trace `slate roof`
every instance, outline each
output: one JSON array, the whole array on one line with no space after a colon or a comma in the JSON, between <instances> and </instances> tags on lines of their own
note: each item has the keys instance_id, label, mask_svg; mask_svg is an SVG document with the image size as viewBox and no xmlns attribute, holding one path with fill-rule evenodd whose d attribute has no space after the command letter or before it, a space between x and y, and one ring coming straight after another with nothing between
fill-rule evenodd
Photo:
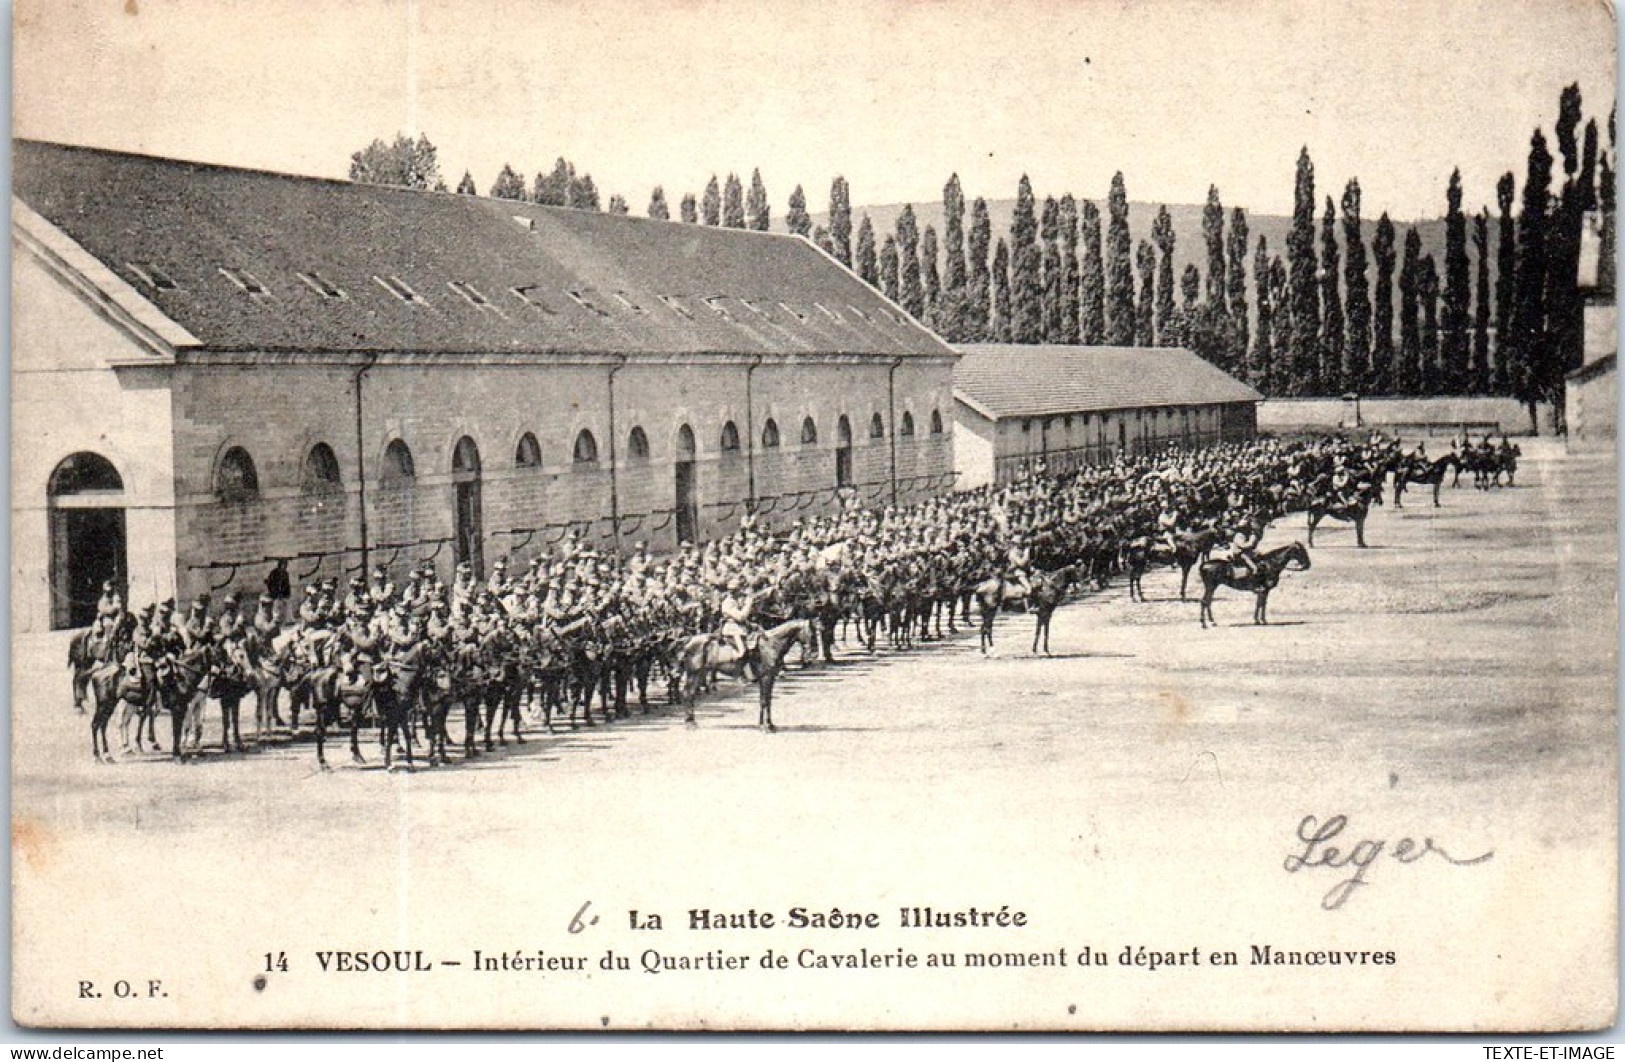
<instances>
[{"instance_id":1,"label":"slate roof","mask_svg":"<svg viewBox=\"0 0 1625 1062\"><path fill-rule=\"evenodd\" d=\"M1155 348L974 344L957 347L962 355L953 375L955 396L989 419L1067 414L1081 412L1263 401L1263 395L1189 351L1181 348Z\"/></svg>"},{"instance_id":2,"label":"slate roof","mask_svg":"<svg viewBox=\"0 0 1625 1062\"><path fill-rule=\"evenodd\" d=\"M13 194L121 277L212 351L711 354L847 354L952 357L951 348L813 245L800 238L472 197L268 173L18 139L13 142ZM417 300L404 299L379 279L397 278ZM324 282L343 296L318 293Z\"/></svg>"}]
</instances>

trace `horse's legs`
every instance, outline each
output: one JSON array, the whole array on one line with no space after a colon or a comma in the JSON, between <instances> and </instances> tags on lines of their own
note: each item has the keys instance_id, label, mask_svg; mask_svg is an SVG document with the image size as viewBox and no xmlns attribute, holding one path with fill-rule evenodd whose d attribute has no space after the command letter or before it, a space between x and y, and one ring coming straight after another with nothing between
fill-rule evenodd
<instances>
[{"instance_id":1,"label":"horse's legs","mask_svg":"<svg viewBox=\"0 0 1625 1062\"><path fill-rule=\"evenodd\" d=\"M364 707L368 701L364 701L352 708L350 722L350 741L353 763L364 763L365 761L359 746L359 730Z\"/></svg>"},{"instance_id":2,"label":"horse's legs","mask_svg":"<svg viewBox=\"0 0 1625 1062\"><path fill-rule=\"evenodd\" d=\"M1307 526L1307 544L1312 548L1314 544L1314 532L1320 521L1315 514L1311 513L1308 517Z\"/></svg>"},{"instance_id":3,"label":"horse's legs","mask_svg":"<svg viewBox=\"0 0 1625 1062\"><path fill-rule=\"evenodd\" d=\"M1367 548L1363 533L1365 518L1362 514L1354 520L1358 548Z\"/></svg>"},{"instance_id":4,"label":"horse's legs","mask_svg":"<svg viewBox=\"0 0 1625 1062\"><path fill-rule=\"evenodd\" d=\"M776 730L771 714L771 704L773 687L776 680L777 667L764 667L759 680L759 726L771 732Z\"/></svg>"}]
</instances>

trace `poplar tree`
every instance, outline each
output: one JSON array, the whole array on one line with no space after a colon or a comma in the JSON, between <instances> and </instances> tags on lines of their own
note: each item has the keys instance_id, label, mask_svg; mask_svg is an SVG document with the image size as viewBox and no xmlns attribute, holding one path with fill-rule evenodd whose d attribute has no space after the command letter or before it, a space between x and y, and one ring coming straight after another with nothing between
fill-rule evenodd
<instances>
[{"instance_id":1,"label":"poplar tree","mask_svg":"<svg viewBox=\"0 0 1625 1062\"><path fill-rule=\"evenodd\" d=\"M1351 179L1346 185L1342 200L1344 247L1344 280L1346 291L1345 377L1343 386L1358 393L1366 390L1371 384L1372 311L1370 287L1361 218L1362 197L1358 179Z\"/></svg>"},{"instance_id":2,"label":"poplar tree","mask_svg":"<svg viewBox=\"0 0 1625 1062\"><path fill-rule=\"evenodd\" d=\"M726 179L723 196L722 223L724 227L739 229L745 228L746 223L742 183L735 173L729 173Z\"/></svg>"},{"instance_id":3,"label":"poplar tree","mask_svg":"<svg viewBox=\"0 0 1625 1062\"><path fill-rule=\"evenodd\" d=\"M1129 209L1123 175L1119 172L1113 176L1108 202L1109 216L1106 238L1105 274L1106 278L1106 320L1108 344L1118 346L1133 346L1136 330L1132 245L1129 224Z\"/></svg>"},{"instance_id":4,"label":"poplar tree","mask_svg":"<svg viewBox=\"0 0 1625 1062\"><path fill-rule=\"evenodd\" d=\"M1396 260L1396 231L1386 212L1379 217L1371 249L1377 266L1373 300L1373 339L1370 376L1365 390L1370 393L1381 394L1399 393L1394 334L1393 290Z\"/></svg>"},{"instance_id":5,"label":"poplar tree","mask_svg":"<svg viewBox=\"0 0 1625 1062\"><path fill-rule=\"evenodd\" d=\"M1012 317L1010 327L1011 343L1039 343L1043 336L1041 257L1037 244L1038 230L1035 199L1029 178L1024 174L1019 181L1012 221L1010 241Z\"/></svg>"},{"instance_id":6,"label":"poplar tree","mask_svg":"<svg viewBox=\"0 0 1625 1062\"><path fill-rule=\"evenodd\" d=\"M1401 295L1400 318L1401 343L1395 373L1396 390L1401 394L1414 396L1422 393L1421 362L1421 340L1419 314L1421 256L1419 236L1413 227L1405 232L1404 255L1399 278L1399 287Z\"/></svg>"},{"instance_id":7,"label":"poplar tree","mask_svg":"<svg viewBox=\"0 0 1625 1062\"><path fill-rule=\"evenodd\" d=\"M1273 330L1272 378L1275 382L1273 394L1284 395L1293 393L1294 386L1292 360L1292 333L1290 317L1288 313L1291 295L1290 275L1287 266L1280 255L1272 256L1270 268L1270 298L1275 311L1275 320Z\"/></svg>"},{"instance_id":8,"label":"poplar tree","mask_svg":"<svg viewBox=\"0 0 1625 1062\"><path fill-rule=\"evenodd\" d=\"M680 217L682 222L692 224L698 224L698 211L695 197L691 192L684 195L680 203Z\"/></svg>"},{"instance_id":9,"label":"poplar tree","mask_svg":"<svg viewBox=\"0 0 1625 1062\"><path fill-rule=\"evenodd\" d=\"M1250 342L1247 297L1246 261L1249 248L1249 228L1244 209L1239 206L1232 208L1230 227L1227 238L1228 258L1226 281L1229 347L1228 362L1246 381L1252 379L1249 363Z\"/></svg>"},{"instance_id":10,"label":"poplar tree","mask_svg":"<svg viewBox=\"0 0 1625 1062\"><path fill-rule=\"evenodd\" d=\"M991 321L989 255L991 236L990 218L985 200L979 197L972 204L970 225L967 241L967 277L961 338L972 341L991 338L989 327Z\"/></svg>"},{"instance_id":11,"label":"poplar tree","mask_svg":"<svg viewBox=\"0 0 1625 1062\"><path fill-rule=\"evenodd\" d=\"M1474 218L1473 242L1476 261L1476 297L1474 303L1474 319L1472 355L1466 391L1476 394L1490 394L1492 379L1489 357L1489 329L1491 317L1491 295L1489 261L1489 212L1485 207Z\"/></svg>"},{"instance_id":12,"label":"poplar tree","mask_svg":"<svg viewBox=\"0 0 1625 1062\"><path fill-rule=\"evenodd\" d=\"M765 232L770 230L771 213L766 189L758 169L753 169L752 178L747 200L748 226L751 230Z\"/></svg>"},{"instance_id":13,"label":"poplar tree","mask_svg":"<svg viewBox=\"0 0 1625 1062\"><path fill-rule=\"evenodd\" d=\"M492 186L490 192L491 197L512 200L526 200L525 183L523 177L505 164Z\"/></svg>"},{"instance_id":14,"label":"poplar tree","mask_svg":"<svg viewBox=\"0 0 1625 1062\"><path fill-rule=\"evenodd\" d=\"M1256 327L1246 376L1251 385L1267 394L1273 393L1274 383L1271 368L1273 357L1273 334L1274 314L1270 278L1270 261L1266 236L1259 235L1254 258L1254 268ZM1237 230L1232 225L1232 236ZM1231 280L1236 275L1232 271Z\"/></svg>"},{"instance_id":15,"label":"poplar tree","mask_svg":"<svg viewBox=\"0 0 1625 1062\"><path fill-rule=\"evenodd\" d=\"M1320 380L1322 394L1340 394L1345 386L1343 361L1345 324L1340 288L1341 258L1336 238L1337 222L1336 209L1331 197L1327 195L1321 229L1322 248L1321 259L1321 302L1322 308Z\"/></svg>"},{"instance_id":16,"label":"poplar tree","mask_svg":"<svg viewBox=\"0 0 1625 1062\"><path fill-rule=\"evenodd\" d=\"M1515 198L1515 181L1512 172L1507 172L1497 182L1497 198L1499 210L1495 302L1495 348L1491 379L1491 392L1500 395L1512 394L1512 384L1509 368L1513 359L1512 353L1513 339L1512 326L1516 287L1516 224L1512 209Z\"/></svg>"},{"instance_id":17,"label":"poplar tree","mask_svg":"<svg viewBox=\"0 0 1625 1062\"><path fill-rule=\"evenodd\" d=\"M886 297L894 302L899 302L899 257L897 243L894 236L888 234L884 239L878 258L878 270L881 290Z\"/></svg>"},{"instance_id":18,"label":"poplar tree","mask_svg":"<svg viewBox=\"0 0 1625 1062\"><path fill-rule=\"evenodd\" d=\"M629 214L629 206L624 197L618 194L612 195L607 209L609 213L614 214L625 215Z\"/></svg>"},{"instance_id":19,"label":"poplar tree","mask_svg":"<svg viewBox=\"0 0 1625 1062\"><path fill-rule=\"evenodd\" d=\"M1059 226L1059 202L1053 197L1046 197L1041 216L1041 290L1040 297L1041 319L1041 337L1043 342L1054 344L1062 342L1062 290L1060 280Z\"/></svg>"},{"instance_id":20,"label":"poplar tree","mask_svg":"<svg viewBox=\"0 0 1625 1062\"><path fill-rule=\"evenodd\" d=\"M829 231L825 226L819 225L814 228L812 235L813 242L825 253L833 257L834 253L834 248Z\"/></svg>"},{"instance_id":21,"label":"poplar tree","mask_svg":"<svg viewBox=\"0 0 1625 1062\"><path fill-rule=\"evenodd\" d=\"M1449 394L1460 394L1470 389L1469 354L1470 269L1467 254L1467 222L1461 207L1462 195L1460 170L1452 171L1447 190L1446 236L1440 317L1439 391Z\"/></svg>"},{"instance_id":22,"label":"poplar tree","mask_svg":"<svg viewBox=\"0 0 1625 1062\"><path fill-rule=\"evenodd\" d=\"M856 248L855 270L862 279L877 290L881 288L878 270L874 231L870 217L865 213L859 224Z\"/></svg>"},{"instance_id":23,"label":"poplar tree","mask_svg":"<svg viewBox=\"0 0 1625 1062\"><path fill-rule=\"evenodd\" d=\"M576 178L574 166L560 156L549 174L538 173L535 179L533 198L536 203L543 205L565 207L571 205L571 190Z\"/></svg>"},{"instance_id":24,"label":"poplar tree","mask_svg":"<svg viewBox=\"0 0 1625 1062\"><path fill-rule=\"evenodd\" d=\"M1081 205L1080 220L1080 243L1082 248L1079 285L1079 341L1086 345L1101 345L1107 341L1107 331L1105 311L1105 282L1100 217L1097 207L1091 200L1084 200Z\"/></svg>"},{"instance_id":25,"label":"poplar tree","mask_svg":"<svg viewBox=\"0 0 1625 1062\"><path fill-rule=\"evenodd\" d=\"M1173 258L1176 238L1170 216L1165 205L1160 208L1153 222L1151 240L1159 255L1157 268L1154 313L1154 336L1150 345L1178 346L1173 327L1174 305L1174 267Z\"/></svg>"},{"instance_id":26,"label":"poplar tree","mask_svg":"<svg viewBox=\"0 0 1625 1062\"><path fill-rule=\"evenodd\" d=\"M852 263L851 244L852 231L850 189L845 178L838 175L832 182L830 195L829 230L834 256L844 265L850 267Z\"/></svg>"},{"instance_id":27,"label":"poplar tree","mask_svg":"<svg viewBox=\"0 0 1625 1062\"><path fill-rule=\"evenodd\" d=\"M596 186L590 174L586 174L571 185L571 196L569 205L575 209L598 212L601 208L599 196Z\"/></svg>"},{"instance_id":28,"label":"poplar tree","mask_svg":"<svg viewBox=\"0 0 1625 1062\"><path fill-rule=\"evenodd\" d=\"M1315 249L1315 199L1313 163L1305 146L1297 161L1293 223L1288 239L1287 262L1291 292L1290 310L1292 359L1290 393L1303 395L1319 393L1320 321L1317 256Z\"/></svg>"},{"instance_id":29,"label":"poplar tree","mask_svg":"<svg viewBox=\"0 0 1625 1062\"><path fill-rule=\"evenodd\" d=\"M1546 301L1548 262L1548 196L1551 183L1552 160L1543 134L1538 128L1532 136L1527 175L1522 194L1514 310L1512 320L1508 370L1512 392L1528 409L1532 428L1537 426L1536 404L1550 397L1546 390L1550 361Z\"/></svg>"},{"instance_id":30,"label":"poplar tree","mask_svg":"<svg viewBox=\"0 0 1625 1062\"><path fill-rule=\"evenodd\" d=\"M1080 340L1079 270L1078 249L1079 238L1077 202L1069 192L1062 197L1059 207L1060 245L1060 295L1061 329L1058 341L1065 344L1077 344Z\"/></svg>"},{"instance_id":31,"label":"poplar tree","mask_svg":"<svg viewBox=\"0 0 1625 1062\"><path fill-rule=\"evenodd\" d=\"M1209 315L1217 319L1228 318L1230 311L1228 304L1227 262L1224 229L1224 211L1217 186L1210 185L1207 201L1203 210L1203 231L1207 254L1206 303Z\"/></svg>"},{"instance_id":32,"label":"poplar tree","mask_svg":"<svg viewBox=\"0 0 1625 1062\"><path fill-rule=\"evenodd\" d=\"M705 224L711 226L720 226L722 221L722 199L720 185L714 174L710 179L704 191L701 203L702 218Z\"/></svg>"},{"instance_id":33,"label":"poplar tree","mask_svg":"<svg viewBox=\"0 0 1625 1062\"><path fill-rule=\"evenodd\" d=\"M1202 279L1199 269L1193 262L1185 266L1180 278L1181 306L1172 316L1168 335L1159 337L1162 346L1196 349L1201 343L1198 333L1209 329L1215 318L1208 307L1199 305L1198 301L1202 295Z\"/></svg>"},{"instance_id":34,"label":"poplar tree","mask_svg":"<svg viewBox=\"0 0 1625 1062\"><path fill-rule=\"evenodd\" d=\"M456 190L458 194L477 196L477 192L475 184L469 172L465 170Z\"/></svg>"},{"instance_id":35,"label":"poplar tree","mask_svg":"<svg viewBox=\"0 0 1625 1062\"><path fill-rule=\"evenodd\" d=\"M1140 279L1140 295L1136 320L1135 345L1143 347L1155 346L1155 289L1156 255L1154 248L1147 240L1142 239L1137 247L1136 256Z\"/></svg>"},{"instance_id":36,"label":"poplar tree","mask_svg":"<svg viewBox=\"0 0 1625 1062\"><path fill-rule=\"evenodd\" d=\"M1616 212L1615 163L1617 159L1616 130L1616 108L1611 108L1607 126L1609 151L1599 158L1598 201L1600 214L1599 257L1597 284L1600 290L1611 293L1616 289Z\"/></svg>"},{"instance_id":37,"label":"poplar tree","mask_svg":"<svg viewBox=\"0 0 1625 1062\"><path fill-rule=\"evenodd\" d=\"M797 184L789 198L786 219L787 230L792 234L805 237L810 235L812 223L806 207L806 199L802 186Z\"/></svg>"},{"instance_id":38,"label":"poplar tree","mask_svg":"<svg viewBox=\"0 0 1625 1062\"><path fill-rule=\"evenodd\" d=\"M942 305L942 290L938 260L938 239L934 226L927 224L921 236L919 258L924 298L924 319L934 328L939 328Z\"/></svg>"},{"instance_id":39,"label":"poplar tree","mask_svg":"<svg viewBox=\"0 0 1625 1062\"><path fill-rule=\"evenodd\" d=\"M954 174L950 176L943 193L944 217L944 246L945 268L938 311L938 326L944 337L953 342L970 340L966 256L964 232L965 201L958 177Z\"/></svg>"},{"instance_id":40,"label":"poplar tree","mask_svg":"<svg viewBox=\"0 0 1625 1062\"><path fill-rule=\"evenodd\" d=\"M1417 283L1417 294L1422 314L1420 337L1421 359L1420 381L1422 393L1428 395L1442 394L1443 382L1440 355L1439 308L1440 283L1433 255L1426 255L1421 260Z\"/></svg>"},{"instance_id":41,"label":"poplar tree","mask_svg":"<svg viewBox=\"0 0 1625 1062\"><path fill-rule=\"evenodd\" d=\"M669 220L669 210L663 187L657 185L651 193L651 197L647 213L650 218L661 220Z\"/></svg>"},{"instance_id":42,"label":"poplar tree","mask_svg":"<svg viewBox=\"0 0 1625 1062\"><path fill-rule=\"evenodd\" d=\"M896 299L908 313L918 319L923 319L924 303L919 256L919 235L916 219L912 205L905 205L896 222L896 250L899 266L898 292Z\"/></svg>"},{"instance_id":43,"label":"poplar tree","mask_svg":"<svg viewBox=\"0 0 1625 1062\"><path fill-rule=\"evenodd\" d=\"M1007 343L1011 341L1011 308L1009 252L1005 239L1000 237L995 245L991 273L992 303L990 317L990 337L994 342Z\"/></svg>"}]
</instances>

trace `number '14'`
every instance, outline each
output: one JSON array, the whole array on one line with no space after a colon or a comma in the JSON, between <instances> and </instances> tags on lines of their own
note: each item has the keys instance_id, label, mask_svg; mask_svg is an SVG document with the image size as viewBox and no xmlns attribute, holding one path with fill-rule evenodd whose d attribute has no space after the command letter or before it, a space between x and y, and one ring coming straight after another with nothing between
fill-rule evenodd
<instances>
[{"instance_id":1,"label":"number '14'","mask_svg":"<svg viewBox=\"0 0 1625 1062\"><path fill-rule=\"evenodd\" d=\"M265 972L287 972L289 968L286 953L281 951L274 953L265 953Z\"/></svg>"}]
</instances>

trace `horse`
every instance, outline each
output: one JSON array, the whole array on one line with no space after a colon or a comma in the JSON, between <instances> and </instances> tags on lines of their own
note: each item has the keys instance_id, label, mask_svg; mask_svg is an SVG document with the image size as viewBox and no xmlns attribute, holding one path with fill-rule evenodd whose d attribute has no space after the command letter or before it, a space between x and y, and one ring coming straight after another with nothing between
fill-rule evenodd
<instances>
[{"instance_id":1,"label":"horse","mask_svg":"<svg viewBox=\"0 0 1625 1062\"><path fill-rule=\"evenodd\" d=\"M209 647L199 644L184 650L179 655L165 654L155 664L159 696L171 713L172 729L172 757L184 761L201 751L203 715L215 667Z\"/></svg>"},{"instance_id":2,"label":"horse","mask_svg":"<svg viewBox=\"0 0 1625 1062\"><path fill-rule=\"evenodd\" d=\"M981 619L979 643L980 650L984 655L992 648L994 623L997 615L1007 606L1018 601L1025 603L1030 593L1002 576L994 576L978 582L974 591Z\"/></svg>"},{"instance_id":3,"label":"horse","mask_svg":"<svg viewBox=\"0 0 1625 1062\"><path fill-rule=\"evenodd\" d=\"M1340 502L1324 497L1318 498L1309 505L1307 513L1308 545L1312 547L1315 529L1326 517L1352 523L1355 529L1358 548L1368 548L1362 533L1371 505L1382 505L1381 487L1379 483L1372 481L1363 484L1356 490L1352 501Z\"/></svg>"},{"instance_id":4,"label":"horse","mask_svg":"<svg viewBox=\"0 0 1625 1062\"><path fill-rule=\"evenodd\" d=\"M91 671L87 678L87 688L94 701L95 708L91 722L93 757L99 762L113 763L114 759L108 739L107 730L115 708L122 704L142 704L150 700L153 690L151 678L139 663L132 660L128 665L109 663L99 665Z\"/></svg>"},{"instance_id":5,"label":"horse","mask_svg":"<svg viewBox=\"0 0 1625 1062\"><path fill-rule=\"evenodd\" d=\"M1267 602L1270 594L1286 570L1307 571L1312 566L1307 547L1301 542L1294 543L1271 550L1259 556L1257 572L1238 575L1236 563L1228 561L1208 561L1201 566L1200 573L1204 586L1204 595L1200 604L1199 619L1205 630L1211 620L1217 627L1212 611L1212 600L1219 585L1256 593L1254 624L1267 625Z\"/></svg>"},{"instance_id":6,"label":"horse","mask_svg":"<svg viewBox=\"0 0 1625 1062\"><path fill-rule=\"evenodd\" d=\"M1145 601L1142 583L1143 575L1153 561L1162 561L1179 567L1181 571L1180 601L1188 600L1188 581L1192 569L1207 558L1213 547L1222 542L1222 534L1214 528L1181 532L1176 535L1174 548L1170 550L1165 544L1144 539L1136 539L1125 544L1121 552L1121 562L1128 575L1131 600Z\"/></svg>"},{"instance_id":7,"label":"horse","mask_svg":"<svg viewBox=\"0 0 1625 1062\"><path fill-rule=\"evenodd\" d=\"M757 634L755 647L736 655L727 644L727 639L721 633L699 634L688 638L679 653L677 666L682 676L681 684L686 709L685 724L696 724L694 708L702 684L716 672L744 678L747 667L755 667L759 692L759 726L771 731L776 729L771 717L771 697L778 675L784 670L787 653L793 645L811 646L815 628L809 619L792 619Z\"/></svg>"},{"instance_id":8,"label":"horse","mask_svg":"<svg viewBox=\"0 0 1625 1062\"><path fill-rule=\"evenodd\" d=\"M1459 470L1460 459L1453 451L1429 462L1421 458L1414 457L1400 463L1394 467L1393 503L1396 508L1403 508L1401 499L1407 484L1432 485L1433 505L1440 508L1440 489L1444 481L1447 469Z\"/></svg>"},{"instance_id":9,"label":"horse","mask_svg":"<svg viewBox=\"0 0 1625 1062\"><path fill-rule=\"evenodd\" d=\"M1034 573L1030 602L1036 614L1036 622L1032 652L1037 654L1042 637L1044 655L1050 655L1049 643L1050 623L1056 608L1064 602L1077 577L1077 566L1067 566L1051 572Z\"/></svg>"}]
</instances>

